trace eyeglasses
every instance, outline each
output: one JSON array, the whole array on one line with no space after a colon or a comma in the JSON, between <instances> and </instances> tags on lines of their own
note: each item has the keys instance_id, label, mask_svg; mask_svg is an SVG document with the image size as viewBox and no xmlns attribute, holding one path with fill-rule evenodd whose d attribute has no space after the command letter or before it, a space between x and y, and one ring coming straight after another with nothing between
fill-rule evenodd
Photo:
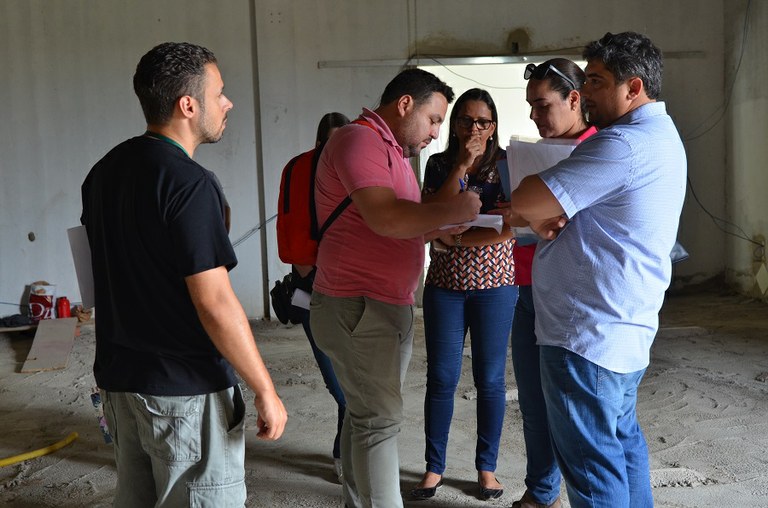
<instances>
[{"instance_id":1,"label":"eyeglasses","mask_svg":"<svg viewBox=\"0 0 768 508\"><path fill-rule=\"evenodd\" d=\"M470 130L474 124L481 131L489 129L493 123L493 121L485 118L473 119L469 117L465 116L457 117L455 121L456 125L464 129Z\"/></svg>"},{"instance_id":2,"label":"eyeglasses","mask_svg":"<svg viewBox=\"0 0 768 508\"><path fill-rule=\"evenodd\" d=\"M551 64L548 64L546 67L542 64L538 66L532 63L526 66L524 73L524 79L528 80L532 78L541 80L551 71L558 75L570 85L572 89L577 90L578 88L572 79L568 77Z\"/></svg>"}]
</instances>

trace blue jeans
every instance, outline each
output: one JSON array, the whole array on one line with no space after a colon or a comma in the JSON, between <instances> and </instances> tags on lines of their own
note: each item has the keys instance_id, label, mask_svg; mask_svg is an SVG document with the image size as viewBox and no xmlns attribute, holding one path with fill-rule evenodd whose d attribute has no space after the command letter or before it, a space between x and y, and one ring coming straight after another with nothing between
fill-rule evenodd
<instances>
[{"instance_id":1,"label":"blue jeans","mask_svg":"<svg viewBox=\"0 0 768 508\"><path fill-rule=\"evenodd\" d=\"M549 423L556 456L566 482L569 500L573 508L589 507L644 508L653 506L646 441L638 423L636 412L637 389L646 369L626 374L609 371L562 347L540 346L541 379L547 406Z\"/></svg>"},{"instance_id":2,"label":"blue jeans","mask_svg":"<svg viewBox=\"0 0 768 508\"><path fill-rule=\"evenodd\" d=\"M310 328L310 315L309 311L305 309L301 309L301 323L308 339L314 356L328 391L335 401L337 405L337 431L334 440L332 456L337 459L341 457L340 452L340 438L346 407L346 402L342 391L333 369L331 362L327 355L320 350L316 344Z\"/></svg>"},{"instance_id":3,"label":"blue jeans","mask_svg":"<svg viewBox=\"0 0 768 508\"><path fill-rule=\"evenodd\" d=\"M512 327L511 343L513 367L518 388L519 404L523 419L523 429L527 458L527 466L525 482L527 489L536 502L547 505L552 504L560 495L561 474L552 448L545 401L542 389L539 365L539 348L536 344L536 337L534 329L535 313L531 286L520 286Z\"/></svg>"},{"instance_id":4,"label":"blue jeans","mask_svg":"<svg viewBox=\"0 0 768 508\"><path fill-rule=\"evenodd\" d=\"M455 393L461 373L462 357L466 330L470 331L474 383L477 389L477 438L475 463L477 471L495 471L506 402L505 368L508 344L518 287L506 286L490 289L461 291L444 289L429 285L425 287L423 298L424 320L427 355L427 385L425 401L425 422L427 471L442 475L446 467L446 453L449 431L453 413Z\"/></svg>"}]
</instances>

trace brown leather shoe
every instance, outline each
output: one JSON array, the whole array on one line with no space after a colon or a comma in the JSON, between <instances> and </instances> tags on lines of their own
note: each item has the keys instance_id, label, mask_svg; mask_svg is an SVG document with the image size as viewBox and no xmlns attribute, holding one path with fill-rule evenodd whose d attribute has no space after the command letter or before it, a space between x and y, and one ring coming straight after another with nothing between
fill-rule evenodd
<instances>
[{"instance_id":1,"label":"brown leather shoe","mask_svg":"<svg viewBox=\"0 0 768 508\"><path fill-rule=\"evenodd\" d=\"M527 490L526 491L520 500L513 503L512 508L561 508L561 502L559 497L552 503L548 505L536 502Z\"/></svg>"}]
</instances>

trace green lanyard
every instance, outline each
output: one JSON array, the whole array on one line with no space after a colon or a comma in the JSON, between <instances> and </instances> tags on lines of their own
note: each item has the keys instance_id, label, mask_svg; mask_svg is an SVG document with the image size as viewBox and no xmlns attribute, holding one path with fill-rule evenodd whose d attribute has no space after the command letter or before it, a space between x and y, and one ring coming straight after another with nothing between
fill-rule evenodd
<instances>
[{"instance_id":1,"label":"green lanyard","mask_svg":"<svg viewBox=\"0 0 768 508\"><path fill-rule=\"evenodd\" d=\"M189 157L189 155L183 146L176 141L164 135L147 130L143 135L150 138L163 141L171 144L179 148Z\"/></svg>"}]
</instances>

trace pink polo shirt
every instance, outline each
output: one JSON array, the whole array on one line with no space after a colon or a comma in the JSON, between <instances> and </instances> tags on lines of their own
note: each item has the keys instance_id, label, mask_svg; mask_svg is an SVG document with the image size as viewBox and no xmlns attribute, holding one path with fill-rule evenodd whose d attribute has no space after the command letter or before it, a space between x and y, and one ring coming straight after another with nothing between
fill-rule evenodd
<instances>
[{"instance_id":1,"label":"pink polo shirt","mask_svg":"<svg viewBox=\"0 0 768 508\"><path fill-rule=\"evenodd\" d=\"M410 239L397 239L380 236L368 227L353 202L344 211L326 231L319 245L314 289L329 296L340 297L366 296L386 303L402 305L413 304L415 291L424 263L424 241L422 236ZM421 201L419 186L412 169L386 123L375 112L365 109L360 117L371 123L378 132L365 125L350 124L341 128L332 136L323 150L317 169L315 195L318 223L321 227L342 200L356 190L369 187L390 187L398 198L417 202Z\"/></svg>"}]
</instances>

